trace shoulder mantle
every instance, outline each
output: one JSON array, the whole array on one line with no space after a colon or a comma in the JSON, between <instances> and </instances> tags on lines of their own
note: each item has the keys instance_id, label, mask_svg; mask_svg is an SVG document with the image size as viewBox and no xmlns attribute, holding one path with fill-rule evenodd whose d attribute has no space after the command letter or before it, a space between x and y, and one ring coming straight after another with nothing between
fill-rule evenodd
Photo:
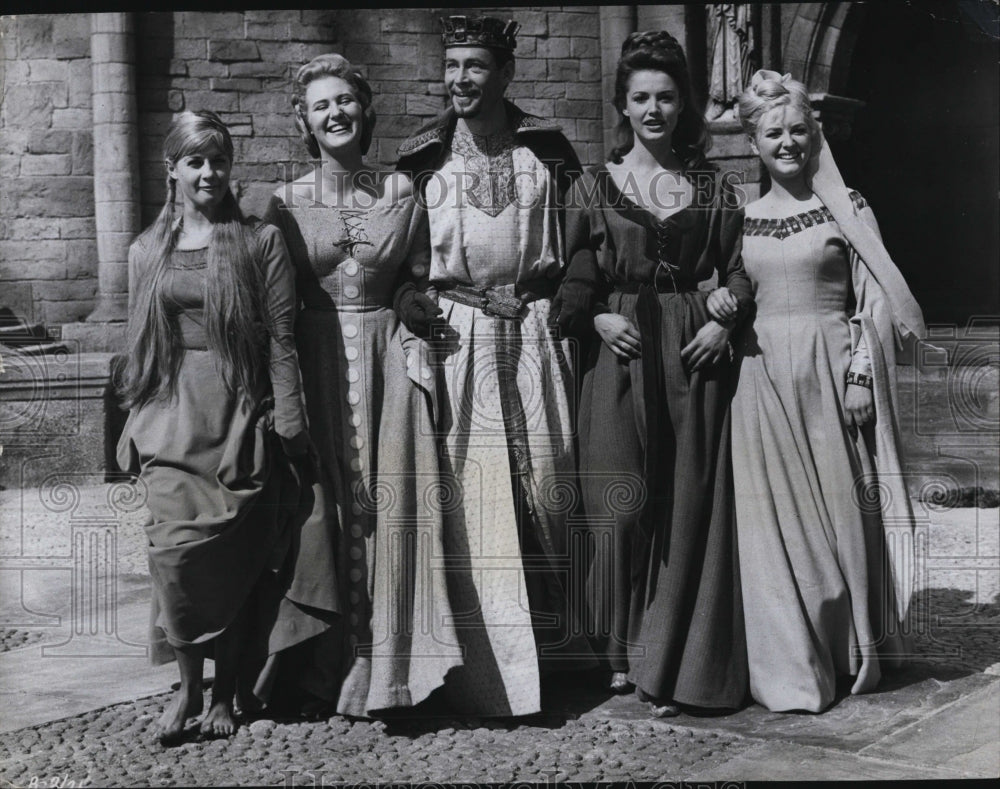
<instances>
[{"instance_id":1,"label":"shoulder mantle","mask_svg":"<svg viewBox=\"0 0 1000 789\"><path fill-rule=\"evenodd\" d=\"M408 157L434 145L445 145L454 129L457 118L453 110L449 109L427 124L400 145L397 151L400 158ZM559 124L525 112L509 101L505 103L512 128L515 134L536 132L561 133L562 129Z\"/></svg>"}]
</instances>

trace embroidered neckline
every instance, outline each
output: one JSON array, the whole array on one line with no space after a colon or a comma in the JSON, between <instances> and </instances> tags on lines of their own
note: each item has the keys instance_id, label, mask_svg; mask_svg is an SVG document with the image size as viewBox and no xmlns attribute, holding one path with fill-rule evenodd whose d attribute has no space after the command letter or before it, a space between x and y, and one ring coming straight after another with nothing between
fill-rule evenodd
<instances>
[{"instance_id":1,"label":"embroidered neckline","mask_svg":"<svg viewBox=\"0 0 1000 789\"><path fill-rule=\"evenodd\" d=\"M457 129L452 139L452 152L464 158L467 172L473 175L471 186L467 191L468 199L471 206L491 217L496 217L514 201L516 193L513 158L513 151L516 145L516 138L508 128L488 137L477 135Z\"/></svg>"},{"instance_id":2,"label":"embroidered neckline","mask_svg":"<svg viewBox=\"0 0 1000 789\"><path fill-rule=\"evenodd\" d=\"M207 247L202 247L193 249L178 249L174 248L171 252L169 268L180 270L198 270L207 268ZM189 258L193 253L199 253L195 259L191 261L184 261L177 257L179 254Z\"/></svg>"},{"instance_id":3,"label":"embroidered neckline","mask_svg":"<svg viewBox=\"0 0 1000 789\"><path fill-rule=\"evenodd\" d=\"M743 233L748 236L757 236L774 237L782 240L809 228L836 221L828 208L824 206L795 214L789 217L771 218L745 217ZM850 197L855 208L859 211L868 206L866 199L856 191L851 190Z\"/></svg>"}]
</instances>

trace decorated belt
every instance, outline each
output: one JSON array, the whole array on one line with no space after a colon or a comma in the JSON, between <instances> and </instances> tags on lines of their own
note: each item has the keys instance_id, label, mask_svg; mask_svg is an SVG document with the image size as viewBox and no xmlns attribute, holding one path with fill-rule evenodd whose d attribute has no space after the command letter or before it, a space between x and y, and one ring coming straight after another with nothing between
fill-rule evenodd
<instances>
[{"instance_id":1,"label":"decorated belt","mask_svg":"<svg viewBox=\"0 0 1000 789\"><path fill-rule=\"evenodd\" d=\"M543 298L549 298L555 293L556 285L550 280L535 280L522 285L498 286L482 288L458 284L444 283L434 284L441 295L455 302L481 310L486 316L511 320L521 320L524 316L527 303Z\"/></svg>"}]
</instances>

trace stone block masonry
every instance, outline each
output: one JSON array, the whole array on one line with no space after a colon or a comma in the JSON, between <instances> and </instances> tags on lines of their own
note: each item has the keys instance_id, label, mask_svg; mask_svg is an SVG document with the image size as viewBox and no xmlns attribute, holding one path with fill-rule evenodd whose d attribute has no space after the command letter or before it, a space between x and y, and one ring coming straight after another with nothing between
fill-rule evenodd
<instances>
[{"instance_id":1,"label":"stone block masonry","mask_svg":"<svg viewBox=\"0 0 1000 789\"><path fill-rule=\"evenodd\" d=\"M91 311L97 284L97 268L94 214L92 107L91 103L90 18L88 14L4 16L0 21L0 68L4 87L0 104L0 218L0 305L16 307L23 316L55 325L84 318Z\"/></svg>"},{"instance_id":2,"label":"stone block masonry","mask_svg":"<svg viewBox=\"0 0 1000 789\"><path fill-rule=\"evenodd\" d=\"M439 16L467 11L463 9L401 9L367 10L252 11L221 14L191 12L138 14L138 71L141 138L143 225L151 223L164 200L162 142L171 113L186 109L210 109L220 113L238 139L234 187L248 213L261 213L270 192L283 180L305 174L311 167L306 150L294 130L291 108L291 85L296 69L314 55L335 51L350 60L372 85L378 121L368 160L392 167L400 142L445 107ZM601 160L598 8L577 7L481 8L482 12L516 19L522 24L513 97L529 111L538 111L560 123L586 165Z\"/></svg>"},{"instance_id":3,"label":"stone block masonry","mask_svg":"<svg viewBox=\"0 0 1000 789\"><path fill-rule=\"evenodd\" d=\"M398 9L266 10L218 12L135 13L136 86L139 115L139 173L143 228L152 222L166 198L161 146L170 120L178 111L208 109L220 113L236 139L234 190L249 213L261 213L270 192L282 181L307 173L312 165L292 123L290 86L296 69L315 55L336 51L351 60L373 85L378 121L369 160L391 168L400 142L445 107L439 16L469 12L466 8ZM92 78L89 14L2 16L3 99L0 117L0 291L6 283L31 289L35 317L56 324L80 320L94 309L98 267L94 226L93 81L103 79L100 68ZM487 7L475 10L520 21L516 79L509 94L521 105L561 124L585 165L600 163L604 155L600 129L599 13L597 7Z\"/></svg>"}]
</instances>

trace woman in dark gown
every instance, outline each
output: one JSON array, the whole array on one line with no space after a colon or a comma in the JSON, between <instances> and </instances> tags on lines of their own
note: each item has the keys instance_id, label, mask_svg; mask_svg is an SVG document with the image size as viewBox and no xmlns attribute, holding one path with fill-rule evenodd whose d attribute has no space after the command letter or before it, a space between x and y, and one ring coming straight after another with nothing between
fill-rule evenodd
<instances>
[{"instance_id":1,"label":"woman in dark gown","mask_svg":"<svg viewBox=\"0 0 1000 789\"><path fill-rule=\"evenodd\" d=\"M154 664L178 660L181 688L154 728L162 743L178 741L188 719L201 713L203 657L216 660L211 706L200 727L205 736L227 736L235 730L233 700L244 665L260 657L248 645L266 640L269 623L255 620L250 603L262 578L283 566L297 487L286 458L305 454L307 441L293 334L294 276L284 243L276 228L244 220L228 185L234 147L227 128L214 113L183 113L174 121L164 143L169 178L167 201L157 220L130 248L130 338L122 385L123 400L131 409L118 450L121 468L137 472L146 488L152 520L146 527L153 592L151 653ZM183 214L174 218L176 194L182 197Z\"/></svg>"},{"instance_id":2,"label":"woman in dark gown","mask_svg":"<svg viewBox=\"0 0 1000 789\"><path fill-rule=\"evenodd\" d=\"M707 135L701 115L692 103L684 53L667 33L636 33L624 43L617 76L615 105L633 142L613 152L610 162L585 174L573 188L567 210L568 273L558 299L560 327L584 340L584 368L579 419L581 492L584 511L593 539L588 584L590 623L612 675L611 688L622 693L634 685L640 698L651 701L654 715L677 715L679 704L711 708L739 707L747 692L747 671L735 541L732 481L728 446L730 397L733 388L727 339L731 328L710 320L699 284L717 274L747 311L751 292L735 247L740 234L722 203L736 197L703 159Z\"/></svg>"}]
</instances>

